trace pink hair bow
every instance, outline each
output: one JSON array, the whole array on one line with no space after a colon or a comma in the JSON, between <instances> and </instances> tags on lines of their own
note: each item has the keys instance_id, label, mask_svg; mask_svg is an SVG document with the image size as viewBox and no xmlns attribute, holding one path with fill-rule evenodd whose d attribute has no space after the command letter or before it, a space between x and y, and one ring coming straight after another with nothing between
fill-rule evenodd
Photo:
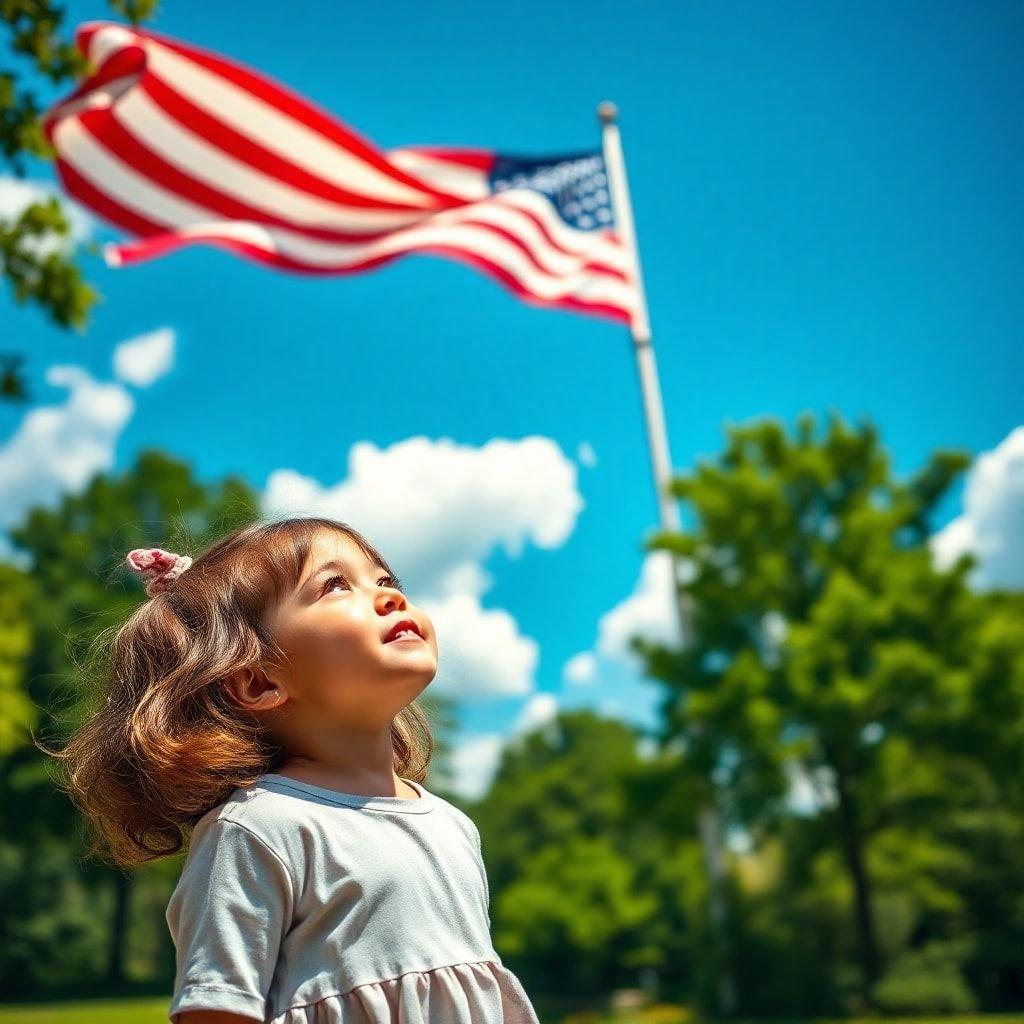
<instances>
[{"instance_id":1,"label":"pink hair bow","mask_svg":"<svg viewBox=\"0 0 1024 1024\"><path fill-rule=\"evenodd\" d=\"M164 590L169 583L176 579L192 565L192 557L185 555L180 555L157 548L135 549L127 553L126 560L132 570L148 580L145 588L147 595L154 596Z\"/></svg>"}]
</instances>

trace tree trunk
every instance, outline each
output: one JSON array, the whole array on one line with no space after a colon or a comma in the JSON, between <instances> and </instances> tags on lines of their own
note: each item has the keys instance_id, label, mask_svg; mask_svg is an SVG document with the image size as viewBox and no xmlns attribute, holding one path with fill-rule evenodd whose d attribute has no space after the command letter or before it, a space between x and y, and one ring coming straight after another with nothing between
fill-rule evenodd
<instances>
[{"instance_id":1,"label":"tree trunk","mask_svg":"<svg viewBox=\"0 0 1024 1024\"><path fill-rule=\"evenodd\" d=\"M110 942L108 947L107 980L111 985L122 986L125 980L125 952L127 944L127 938L132 886L133 880L129 874L116 868L113 873L115 889L110 934Z\"/></svg>"},{"instance_id":2,"label":"tree trunk","mask_svg":"<svg viewBox=\"0 0 1024 1024\"><path fill-rule=\"evenodd\" d=\"M870 898L870 883L864 861L863 841L860 827L854 780L840 768L836 767L839 815L844 858L854 883L857 927L865 980L863 995L866 1004L872 1005L871 989L879 976L879 961L875 935L874 921Z\"/></svg>"}]
</instances>

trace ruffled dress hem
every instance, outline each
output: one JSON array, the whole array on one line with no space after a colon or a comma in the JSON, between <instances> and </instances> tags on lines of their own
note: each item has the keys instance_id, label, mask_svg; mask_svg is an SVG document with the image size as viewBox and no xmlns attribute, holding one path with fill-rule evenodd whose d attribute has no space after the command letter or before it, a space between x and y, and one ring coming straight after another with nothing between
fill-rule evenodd
<instances>
[{"instance_id":1,"label":"ruffled dress hem","mask_svg":"<svg viewBox=\"0 0 1024 1024\"><path fill-rule=\"evenodd\" d=\"M410 971L391 979L361 984L345 992L324 996L308 1004L290 1007L272 1018L271 1024L440 1024L540 1024L532 1005L517 977L496 959L448 965L423 971Z\"/></svg>"}]
</instances>

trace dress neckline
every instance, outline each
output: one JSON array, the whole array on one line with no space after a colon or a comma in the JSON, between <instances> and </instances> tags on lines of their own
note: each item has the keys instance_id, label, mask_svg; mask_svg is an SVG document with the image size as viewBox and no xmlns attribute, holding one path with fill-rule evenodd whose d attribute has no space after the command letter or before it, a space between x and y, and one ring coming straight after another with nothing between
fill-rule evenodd
<instances>
[{"instance_id":1,"label":"dress neckline","mask_svg":"<svg viewBox=\"0 0 1024 1024\"><path fill-rule=\"evenodd\" d=\"M418 798L394 797L380 795L374 796L347 793L299 780L276 773L267 773L260 777L259 783L268 785L273 788L310 796L330 802L364 809L390 811L405 813L426 813L434 808L437 798L419 783L412 780L398 777L418 792Z\"/></svg>"}]
</instances>

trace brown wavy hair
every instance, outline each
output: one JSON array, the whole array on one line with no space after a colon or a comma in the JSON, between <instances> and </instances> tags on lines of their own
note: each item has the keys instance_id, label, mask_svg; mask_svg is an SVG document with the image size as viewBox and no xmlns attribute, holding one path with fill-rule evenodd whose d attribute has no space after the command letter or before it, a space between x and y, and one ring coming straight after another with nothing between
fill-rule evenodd
<instances>
[{"instance_id":1,"label":"brown wavy hair","mask_svg":"<svg viewBox=\"0 0 1024 1024\"><path fill-rule=\"evenodd\" d=\"M95 710L61 750L43 750L59 761L57 784L82 812L92 841L87 853L126 868L179 853L186 846L192 825L235 790L280 767L288 754L269 737L266 724L230 701L219 684L231 671L249 667L280 668L287 658L260 620L270 600L278 601L296 586L316 538L324 531L341 532L390 572L384 557L353 527L326 517L300 517L251 524L220 538L199 555L187 571L141 605L123 623L98 635L89 659L102 683ZM397 714L391 725L395 772L402 777L423 782L435 746L429 716L415 700Z\"/></svg>"}]
</instances>

